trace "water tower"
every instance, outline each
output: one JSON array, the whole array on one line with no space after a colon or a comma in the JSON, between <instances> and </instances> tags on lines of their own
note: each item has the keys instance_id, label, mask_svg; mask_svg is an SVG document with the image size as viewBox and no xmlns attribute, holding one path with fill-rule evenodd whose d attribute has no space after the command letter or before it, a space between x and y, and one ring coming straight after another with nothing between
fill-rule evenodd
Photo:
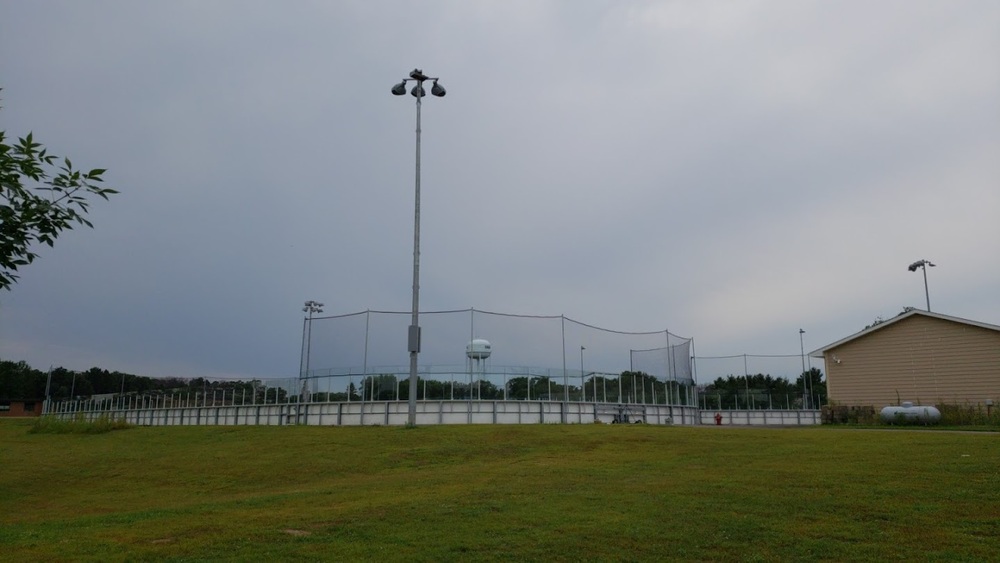
<instances>
[{"instance_id":1,"label":"water tower","mask_svg":"<svg viewBox=\"0 0 1000 563\"><path fill-rule=\"evenodd\" d=\"M466 354L468 362L470 398L472 391L472 386L474 379L474 374L480 380L485 378L487 366L487 361L491 354L491 345L488 340L477 338L468 343L466 347Z\"/></svg>"}]
</instances>

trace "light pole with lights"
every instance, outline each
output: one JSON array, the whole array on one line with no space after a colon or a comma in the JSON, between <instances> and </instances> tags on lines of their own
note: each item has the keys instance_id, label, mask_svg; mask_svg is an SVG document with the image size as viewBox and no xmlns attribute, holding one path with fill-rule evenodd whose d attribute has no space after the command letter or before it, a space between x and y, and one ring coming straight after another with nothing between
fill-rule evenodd
<instances>
[{"instance_id":1,"label":"light pole with lights","mask_svg":"<svg viewBox=\"0 0 1000 563\"><path fill-rule=\"evenodd\" d=\"M445 97L446 91L438 82L438 78L425 76L421 69L415 69L409 73L409 78L405 78L391 89L393 95L400 96L406 94L406 83L411 81L416 83L409 93L416 98L416 144L414 234L412 300L412 317L408 332L409 372L408 415L408 426L414 426L416 422L417 365L421 336L418 322L419 310L419 255L420 211L421 119L421 101L425 94L423 83L428 80L432 81L431 94L437 97Z\"/></svg>"},{"instance_id":2,"label":"light pole with lights","mask_svg":"<svg viewBox=\"0 0 1000 563\"><path fill-rule=\"evenodd\" d=\"M807 406L809 402L808 399L810 398L809 389L807 382L809 378L806 372L805 356L804 351L804 343L803 336L805 332L802 328L799 329L800 341L800 349L802 364L803 392L803 408L808 408Z\"/></svg>"},{"instance_id":3,"label":"light pole with lights","mask_svg":"<svg viewBox=\"0 0 1000 563\"><path fill-rule=\"evenodd\" d=\"M304 317L303 326L304 370L303 367L303 358L300 354L300 403L305 401L308 394L308 381L307 377L310 369L311 335L311 325L314 313L322 313L324 304L311 300L305 302L302 311L308 314ZM307 334L307 326L308 328L308 337Z\"/></svg>"},{"instance_id":4,"label":"light pole with lights","mask_svg":"<svg viewBox=\"0 0 1000 563\"><path fill-rule=\"evenodd\" d=\"M908 266L908 270L911 272L915 272L919 268L923 270L923 276L924 280L927 311L930 312L929 297L926 268L928 266L935 267L936 265L927 260L923 259L913 263Z\"/></svg>"}]
</instances>

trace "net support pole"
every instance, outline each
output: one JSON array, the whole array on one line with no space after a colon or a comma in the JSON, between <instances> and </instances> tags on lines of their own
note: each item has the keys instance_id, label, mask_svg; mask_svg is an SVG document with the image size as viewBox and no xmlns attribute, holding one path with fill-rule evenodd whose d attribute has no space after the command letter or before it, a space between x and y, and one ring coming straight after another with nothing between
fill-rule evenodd
<instances>
[{"instance_id":1,"label":"net support pole","mask_svg":"<svg viewBox=\"0 0 1000 563\"><path fill-rule=\"evenodd\" d=\"M366 311L364 348L363 357L363 367L361 377L361 391L362 411L363 413L366 393L365 392L365 378L367 377L368 369L367 362L368 364L369 335L370 323L370 309Z\"/></svg>"},{"instance_id":2,"label":"net support pole","mask_svg":"<svg viewBox=\"0 0 1000 563\"><path fill-rule=\"evenodd\" d=\"M560 315L561 325L562 349L562 364L564 384L564 399L563 406L561 410L561 421L563 424L567 423L567 415L566 411L568 407L569 400L568 381L568 374L566 366L566 353L565 330L565 315Z\"/></svg>"},{"instance_id":3,"label":"net support pole","mask_svg":"<svg viewBox=\"0 0 1000 563\"><path fill-rule=\"evenodd\" d=\"M664 329L667 349L666 360L667 362L666 377L668 381L675 379L673 372L673 359L672 350L670 342L670 334L668 329ZM671 388L667 396L668 397L667 402L672 403L674 402L674 394Z\"/></svg>"}]
</instances>

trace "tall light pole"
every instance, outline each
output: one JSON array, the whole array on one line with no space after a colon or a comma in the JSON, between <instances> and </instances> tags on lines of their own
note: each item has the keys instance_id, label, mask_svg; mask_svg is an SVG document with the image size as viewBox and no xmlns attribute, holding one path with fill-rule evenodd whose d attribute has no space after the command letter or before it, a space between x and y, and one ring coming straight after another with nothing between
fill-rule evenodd
<instances>
[{"instance_id":1,"label":"tall light pole","mask_svg":"<svg viewBox=\"0 0 1000 563\"><path fill-rule=\"evenodd\" d=\"M809 394L807 382L808 378L807 376L805 364L804 343L803 336L805 332L802 328L799 329L800 341L800 348L802 363L803 393L803 408L807 408Z\"/></svg>"},{"instance_id":2,"label":"tall light pole","mask_svg":"<svg viewBox=\"0 0 1000 563\"><path fill-rule=\"evenodd\" d=\"M419 246L420 224L420 193L421 101L425 94L423 83L428 80L432 81L431 94L437 97L444 97L446 93L445 88L438 84L439 79L426 76L420 69L415 69L409 73L409 78L405 78L391 89L393 95L400 96L405 94L407 81L411 81L416 83L409 93L416 98L416 132L414 238L412 296L412 317L408 332L409 369L408 426L414 426L416 422L417 367L417 358L420 351L421 334L418 322L419 310Z\"/></svg>"},{"instance_id":3,"label":"tall light pole","mask_svg":"<svg viewBox=\"0 0 1000 563\"><path fill-rule=\"evenodd\" d=\"M311 300L305 302L302 311L308 314L304 317L303 326L303 347L305 351L304 358L304 368L303 370L302 356L300 356L300 403L305 402L308 394L308 381L307 377L310 369L311 341L311 325L314 313L322 313L324 304ZM308 327L308 337L307 334L307 325Z\"/></svg>"},{"instance_id":4,"label":"tall light pole","mask_svg":"<svg viewBox=\"0 0 1000 563\"><path fill-rule=\"evenodd\" d=\"M582 401L585 401L585 386L584 363L584 355L585 347L581 345L580 348L580 363L581 379L581 383Z\"/></svg>"},{"instance_id":5,"label":"tall light pole","mask_svg":"<svg viewBox=\"0 0 1000 563\"><path fill-rule=\"evenodd\" d=\"M908 266L908 270L911 272L915 272L919 268L923 270L923 276L924 280L927 311L930 312L929 297L926 268L928 266L935 267L936 265L927 260L923 259L913 263Z\"/></svg>"}]
</instances>

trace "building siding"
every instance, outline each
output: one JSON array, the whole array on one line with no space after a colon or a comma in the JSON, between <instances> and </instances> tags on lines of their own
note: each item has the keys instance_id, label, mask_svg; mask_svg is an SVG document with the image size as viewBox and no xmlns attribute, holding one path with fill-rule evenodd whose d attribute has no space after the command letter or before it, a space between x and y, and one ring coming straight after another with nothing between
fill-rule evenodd
<instances>
[{"instance_id":1,"label":"building siding","mask_svg":"<svg viewBox=\"0 0 1000 563\"><path fill-rule=\"evenodd\" d=\"M923 404L981 404L988 400L1000 405L1000 331L922 315L915 315L825 351L829 398L838 404L853 406L883 406L905 401Z\"/></svg>"}]
</instances>

